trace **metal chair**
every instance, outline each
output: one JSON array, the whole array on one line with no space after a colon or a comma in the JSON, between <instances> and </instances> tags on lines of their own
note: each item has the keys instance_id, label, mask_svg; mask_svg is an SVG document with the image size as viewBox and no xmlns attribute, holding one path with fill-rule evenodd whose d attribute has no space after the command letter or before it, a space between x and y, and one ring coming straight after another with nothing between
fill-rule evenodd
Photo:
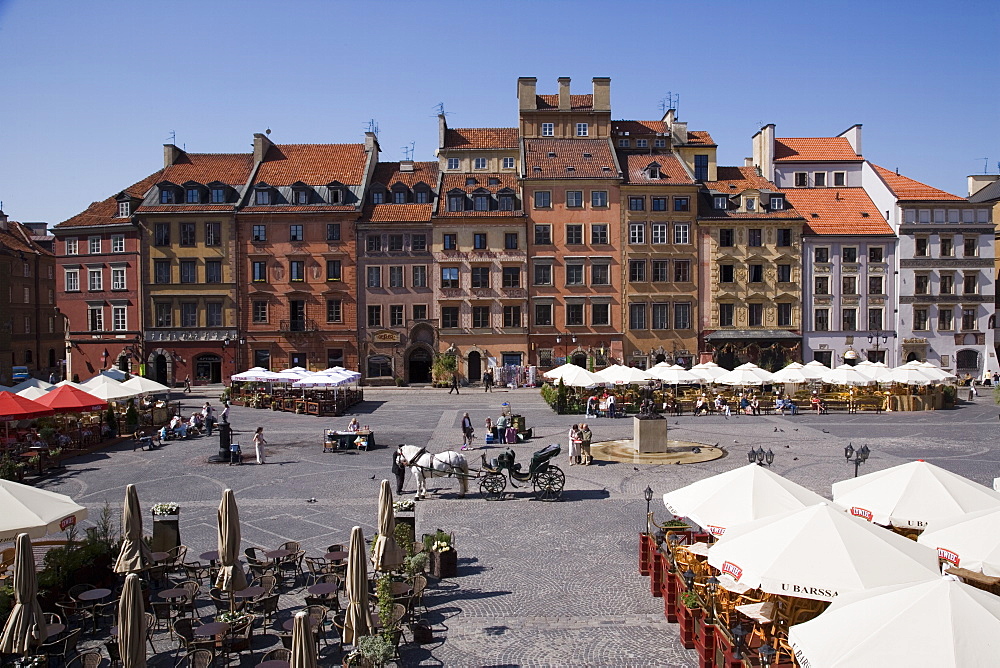
<instances>
[{"instance_id":1,"label":"metal chair","mask_svg":"<svg viewBox=\"0 0 1000 668\"><path fill-rule=\"evenodd\" d=\"M175 664L175 668L185 667L188 668L209 668L214 665L215 658L214 654L211 650L204 648L191 650Z\"/></svg>"},{"instance_id":2,"label":"metal chair","mask_svg":"<svg viewBox=\"0 0 1000 668\"><path fill-rule=\"evenodd\" d=\"M203 565L198 561L193 562L184 562L183 567L188 578L197 581L200 585L204 578L208 578L211 583L212 579L212 570L210 565Z\"/></svg>"},{"instance_id":3,"label":"metal chair","mask_svg":"<svg viewBox=\"0 0 1000 668\"><path fill-rule=\"evenodd\" d=\"M154 626L158 628L161 621L165 622L170 634L171 639L173 639L173 621L174 617L173 613L174 607L171 602L163 601L164 602L156 601L150 603L153 610Z\"/></svg>"},{"instance_id":4,"label":"metal chair","mask_svg":"<svg viewBox=\"0 0 1000 668\"><path fill-rule=\"evenodd\" d=\"M263 616L265 626L270 625L272 617L276 616L279 610L279 594L274 594L259 598L251 604L254 612Z\"/></svg>"},{"instance_id":5,"label":"metal chair","mask_svg":"<svg viewBox=\"0 0 1000 668\"><path fill-rule=\"evenodd\" d=\"M326 637L326 625L328 608L323 605L307 605L304 609L307 613L316 635L318 645L320 641L327 642Z\"/></svg>"},{"instance_id":6,"label":"metal chair","mask_svg":"<svg viewBox=\"0 0 1000 668\"><path fill-rule=\"evenodd\" d=\"M187 590L187 596L178 604L183 608L187 609L192 617L197 617L197 605L196 600L201 588L200 584L194 580L188 580L181 583L178 587Z\"/></svg>"},{"instance_id":7,"label":"metal chair","mask_svg":"<svg viewBox=\"0 0 1000 668\"><path fill-rule=\"evenodd\" d=\"M291 653L290 649L280 648L279 648L268 651L262 658L261 663L274 660L287 661L291 661Z\"/></svg>"},{"instance_id":8,"label":"metal chair","mask_svg":"<svg viewBox=\"0 0 1000 668\"><path fill-rule=\"evenodd\" d=\"M97 650L90 650L79 654L75 657L67 664L66 668L99 668L103 660L103 654Z\"/></svg>"}]
</instances>

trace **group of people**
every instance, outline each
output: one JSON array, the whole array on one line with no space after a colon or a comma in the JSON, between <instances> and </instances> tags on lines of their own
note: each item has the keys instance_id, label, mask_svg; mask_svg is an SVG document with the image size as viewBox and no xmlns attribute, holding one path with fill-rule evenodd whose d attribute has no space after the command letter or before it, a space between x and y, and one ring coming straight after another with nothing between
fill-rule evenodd
<instances>
[{"instance_id":1,"label":"group of people","mask_svg":"<svg viewBox=\"0 0 1000 668\"><path fill-rule=\"evenodd\" d=\"M591 446L593 435L589 427L586 423L580 423L572 426L569 432L569 459L570 465L589 465L593 460L591 452Z\"/></svg>"},{"instance_id":2,"label":"group of people","mask_svg":"<svg viewBox=\"0 0 1000 668\"><path fill-rule=\"evenodd\" d=\"M614 394L605 390L603 394L590 396L587 401L586 412L586 417L600 417L602 412L609 417L615 417L616 405L616 398Z\"/></svg>"},{"instance_id":3,"label":"group of people","mask_svg":"<svg viewBox=\"0 0 1000 668\"><path fill-rule=\"evenodd\" d=\"M213 408L207 400L201 410L193 412L186 422L180 415L174 415L169 422L160 428L160 440L164 441L173 438L186 438L204 433L211 436L217 422ZM224 402L224 407L220 415L221 422L228 423L229 406L228 402Z\"/></svg>"}]
</instances>

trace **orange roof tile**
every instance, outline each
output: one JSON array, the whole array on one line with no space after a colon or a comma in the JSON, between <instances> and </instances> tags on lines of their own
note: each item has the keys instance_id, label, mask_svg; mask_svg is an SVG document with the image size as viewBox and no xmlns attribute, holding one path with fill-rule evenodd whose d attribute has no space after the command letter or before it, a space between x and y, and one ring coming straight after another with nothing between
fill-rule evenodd
<instances>
[{"instance_id":1,"label":"orange roof tile","mask_svg":"<svg viewBox=\"0 0 1000 668\"><path fill-rule=\"evenodd\" d=\"M518 145L518 128L455 128L446 130L444 148L459 149L516 149Z\"/></svg>"},{"instance_id":2,"label":"orange roof tile","mask_svg":"<svg viewBox=\"0 0 1000 668\"><path fill-rule=\"evenodd\" d=\"M570 108L576 110L581 109L589 109L593 108L593 94L574 95L570 94ZM558 110L559 102L559 97L557 93L552 95L536 95L537 107L540 110L553 109Z\"/></svg>"},{"instance_id":3,"label":"orange roof tile","mask_svg":"<svg viewBox=\"0 0 1000 668\"><path fill-rule=\"evenodd\" d=\"M30 229L18 222L14 221L7 221L7 230L0 229L0 250L4 249L14 252L28 253L38 255L53 255L53 253L47 250L31 239L32 233Z\"/></svg>"},{"instance_id":4,"label":"orange roof tile","mask_svg":"<svg viewBox=\"0 0 1000 668\"><path fill-rule=\"evenodd\" d=\"M691 185L696 183L675 155L671 154L644 154L619 155L619 160L625 168L629 184L685 185ZM646 169L653 162L660 164L661 179L648 179Z\"/></svg>"},{"instance_id":5,"label":"orange roof tile","mask_svg":"<svg viewBox=\"0 0 1000 668\"><path fill-rule=\"evenodd\" d=\"M965 198L937 189L869 162L886 184L899 200L936 200L967 201Z\"/></svg>"},{"instance_id":6,"label":"orange roof tile","mask_svg":"<svg viewBox=\"0 0 1000 668\"><path fill-rule=\"evenodd\" d=\"M205 184L217 181L233 186L242 186L246 184L253 166L253 153L227 154L200 154L182 153L176 163L165 168L161 180L181 185L189 181Z\"/></svg>"},{"instance_id":7,"label":"orange roof tile","mask_svg":"<svg viewBox=\"0 0 1000 668\"><path fill-rule=\"evenodd\" d=\"M519 216L523 215L523 211L519 208L513 211L501 211L497 210L485 211L447 211L448 192L457 189L469 194L477 190L485 190L495 195L499 190L508 189L514 191L516 197L519 196L518 185L518 178L515 174L507 173L477 173L473 174L465 173L445 173L442 180L441 190L436 217L490 217ZM475 183L466 183L471 178ZM491 184L491 180L498 181Z\"/></svg>"},{"instance_id":8,"label":"orange roof tile","mask_svg":"<svg viewBox=\"0 0 1000 668\"><path fill-rule=\"evenodd\" d=\"M893 231L863 188L825 188L797 189L785 191L789 202L805 219L809 229L807 233L819 235L892 235Z\"/></svg>"},{"instance_id":9,"label":"orange roof tile","mask_svg":"<svg viewBox=\"0 0 1000 668\"><path fill-rule=\"evenodd\" d=\"M183 212L183 213L220 211L231 212L236 208L235 204L222 205L218 204L187 204L182 202L177 204L160 206L159 205L149 206L142 206L138 211L138 213L146 214L151 213L174 213Z\"/></svg>"},{"instance_id":10,"label":"orange roof tile","mask_svg":"<svg viewBox=\"0 0 1000 668\"><path fill-rule=\"evenodd\" d=\"M118 206L116 199L118 193L101 201L91 203L86 210L56 225L57 228L90 226L106 224L120 224L128 222L128 218L117 218ZM120 191L137 199L141 199L161 178L163 171L161 168L144 179Z\"/></svg>"},{"instance_id":11,"label":"orange roof tile","mask_svg":"<svg viewBox=\"0 0 1000 668\"><path fill-rule=\"evenodd\" d=\"M414 162L412 171L400 171L400 162L380 162L376 166L372 181L373 184L380 184L388 189L398 182L410 187L422 182L434 190L438 177L438 162L434 161L426 162Z\"/></svg>"},{"instance_id":12,"label":"orange roof tile","mask_svg":"<svg viewBox=\"0 0 1000 668\"><path fill-rule=\"evenodd\" d=\"M362 218L362 222L422 222L431 220L433 204L381 204L379 205L369 205L365 207L365 211Z\"/></svg>"},{"instance_id":13,"label":"orange roof tile","mask_svg":"<svg viewBox=\"0 0 1000 668\"><path fill-rule=\"evenodd\" d=\"M625 120L612 120L612 132L627 132L630 134L647 134L668 133L669 129L663 121L647 121Z\"/></svg>"},{"instance_id":14,"label":"orange roof tile","mask_svg":"<svg viewBox=\"0 0 1000 668\"><path fill-rule=\"evenodd\" d=\"M272 186L284 186L300 181L309 185L323 185L335 181L348 185L360 185L364 177L364 168L367 156L364 144L284 144L270 146L255 178L257 182L264 182Z\"/></svg>"},{"instance_id":15,"label":"orange roof tile","mask_svg":"<svg viewBox=\"0 0 1000 668\"><path fill-rule=\"evenodd\" d=\"M616 168L614 154L607 139L528 139L524 141L525 179L540 179L620 178Z\"/></svg>"},{"instance_id":16,"label":"orange roof tile","mask_svg":"<svg viewBox=\"0 0 1000 668\"><path fill-rule=\"evenodd\" d=\"M862 159L854 150L846 138L842 137L815 137L811 138L776 138L774 145L774 162L834 162L861 161Z\"/></svg>"},{"instance_id":17,"label":"orange roof tile","mask_svg":"<svg viewBox=\"0 0 1000 668\"><path fill-rule=\"evenodd\" d=\"M312 213L335 212L350 212L357 211L357 207L353 205L335 205L323 204L321 205L264 205L258 206L254 205L248 206L238 210L238 214L261 214L278 215L286 213Z\"/></svg>"},{"instance_id":18,"label":"orange roof tile","mask_svg":"<svg viewBox=\"0 0 1000 668\"><path fill-rule=\"evenodd\" d=\"M690 145L696 145L715 146L716 144L713 139L707 131L688 131L687 144Z\"/></svg>"}]
</instances>

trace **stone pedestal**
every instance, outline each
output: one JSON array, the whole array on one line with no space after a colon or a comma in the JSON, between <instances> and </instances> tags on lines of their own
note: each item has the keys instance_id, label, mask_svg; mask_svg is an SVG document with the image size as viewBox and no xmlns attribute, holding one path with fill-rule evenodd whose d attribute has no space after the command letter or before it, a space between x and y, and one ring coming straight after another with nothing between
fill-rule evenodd
<instances>
[{"instance_id":1,"label":"stone pedestal","mask_svg":"<svg viewBox=\"0 0 1000 668\"><path fill-rule=\"evenodd\" d=\"M633 418L634 431L633 444L637 453L668 453L668 421L664 419L645 419Z\"/></svg>"}]
</instances>

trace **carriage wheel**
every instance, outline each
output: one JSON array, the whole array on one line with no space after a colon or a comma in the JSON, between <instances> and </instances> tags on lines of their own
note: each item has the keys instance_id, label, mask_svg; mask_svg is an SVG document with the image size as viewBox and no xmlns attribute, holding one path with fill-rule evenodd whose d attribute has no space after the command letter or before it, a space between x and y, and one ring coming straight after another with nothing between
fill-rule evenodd
<instances>
[{"instance_id":1,"label":"carriage wheel","mask_svg":"<svg viewBox=\"0 0 1000 668\"><path fill-rule=\"evenodd\" d=\"M565 479L565 475L559 467L555 466L548 466L545 471L536 473L533 479L535 497L539 500L548 501L554 501L560 498L564 487Z\"/></svg>"},{"instance_id":2,"label":"carriage wheel","mask_svg":"<svg viewBox=\"0 0 1000 668\"><path fill-rule=\"evenodd\" d=\"M486 500L498 500L502 498L504 490L506 486L506 477L501 474L488 474L482 481L480 485L480 490Z\"/></svg>"}]
</instances>

